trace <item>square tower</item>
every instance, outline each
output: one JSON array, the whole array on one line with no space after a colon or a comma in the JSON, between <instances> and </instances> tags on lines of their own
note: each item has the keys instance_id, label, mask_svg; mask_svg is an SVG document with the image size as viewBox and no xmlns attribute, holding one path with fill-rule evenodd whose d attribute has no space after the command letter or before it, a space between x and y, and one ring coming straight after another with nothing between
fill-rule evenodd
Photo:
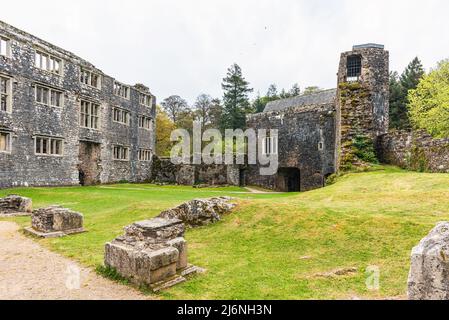
<instances>
[{"instance_id":1,"label":"square tower","mask_svg":"<svg viewBox=\"0 0 449 320\"><path fill-rule=\"evenodd\" d=\"M375 144L378 137L388 132L389 124L389 52L385 50L383 45L373 44L367 44L354 46L352 51L342 53L339 66L338 74L337 107L338 120L339 128L338 128L340 144L340 162L350 152L353 140L358 136L362 136L371 139Z\"/></svg>"}]
</instances>

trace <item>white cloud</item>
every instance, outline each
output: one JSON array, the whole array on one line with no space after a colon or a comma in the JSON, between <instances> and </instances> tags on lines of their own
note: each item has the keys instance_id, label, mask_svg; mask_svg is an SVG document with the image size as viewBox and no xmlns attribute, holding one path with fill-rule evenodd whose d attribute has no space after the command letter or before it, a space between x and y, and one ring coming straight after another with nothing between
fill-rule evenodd
<instances>
[{"instance_id":1,"label":"white cloud","mask_svg":"<svg viewBox=\"0 0 449 320\"><path fill-rule=\"evenodd\" d=\"M124 82L132 84L142 82L150 86L160 100L171 94L178 94L186 98L191 104L197 95L204 92L221 97L221 79L225 76L227 67L235 62L241 65L247 79L255 89L264 93L271 82L287 88L297 81L301 87L316 85L326 88L335 87L337 66L340 52L350 50L353 44L372 42L384 43L391 54L391 68L400 72L414 56L419 55L427 69L434 66L437 61L448 57L449 49L447 15L449 11L449 2L441 0L414 1L392 0L320 0L310 1L288 0L279 1L269 0L198 0L194 1L156 0L149 1L89 0L68 1L42 0L33 2L20 0L3 2L0 19L73 52L92 62L107 73Z\"/></svg>"}]
</instances>

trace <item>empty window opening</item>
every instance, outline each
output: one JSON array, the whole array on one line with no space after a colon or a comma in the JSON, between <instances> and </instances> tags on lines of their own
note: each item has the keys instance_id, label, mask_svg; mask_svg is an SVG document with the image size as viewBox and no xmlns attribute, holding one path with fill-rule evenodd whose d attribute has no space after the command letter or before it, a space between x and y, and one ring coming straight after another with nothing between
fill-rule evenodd
<instances>
[{"instance_id":1,"label":"empty window opening","mask_svg":"<svg viewBox=\"0 0 449 320\"><path fill-rule=\"evenodd\" d=\"M129 87L118 82L114 82L114 94L121 97L128 99L130 98L130 89Z\"/></svg>"},{"instance_id":2,"label":"empty window opening","mask_svg":"<svg viewBox=\"0 0 449 320\"><path fill-rule=\"evenodd\" d=\"M127 125L131 124L130 123L130 114L128 111L118 108L113 108L113 121L119 123Z\"/></svg>"},{"instance_id":3,"label":"empty window opening","mask_svg":"<svg viewBox=\"0 0 449 320\"><path fill-rule=\"evenodd\" d=\"M323 142L319 142L318 145L318 150L322 151L324 148L324 143Z\"/></svg>"},{"instance_id":4,"label":"empty window opening","mask_svg":"<svg viewBox=\"0 0 449 320\"><path fill-rule=\"evenodd\" d=\"M98 129L99 127L99 110L100 106L97 104L91 102L85 101L81 101L80 123L80 126L85 128L94 129Z\"/></svg>"},{"instance_id":5,"label":"empty window opening","mask_svg":"<svg viewBox=\"0 0 449 320\"><path fill-rule=\"evenodd\" d=\"M88 70L81 68L80 71L80 82L83 84L99 89L101 89L101 77L100 75Z\"/></svg>"},{"instance_id":6,"label":"empty window opening","mask_svg":"<svg viewBox=\"0 0 449 320\"><path fill-rule=\"evenodd\" d=\"M116 160L120 160L125 161L129 160L129 148L121 146L114 146L113 149L113 159Z\"/></svg>"},{"instance_id":7,"label":"empty window opening","mask_svg":"<svg viewBox=\"0 0 449 320\"><path fill-rule=\"evenodd\" d=\"M354 81L358 81L361 75L362 64L361 57L362 56L356 55L352 56L347 57L347 81L350 82Z\"/></svg>"},{"instance_id":8,"label":"empty window opening","mask_svg":"<svg viewBox=\"0 0 449 320\"><path fill-rule=\"evenodd\" d=\"M35 137L35 154L37 155L62 156L63 154L63 140L59 138L43 137Z\"/></svg>"},{"instance_id":9,"label":"empty window opening","mask_svg":"<svg viewBox=\"0 0 449 320\"><path fill-rule=\"evenodd\" d=\"M48 71L52 73L60 75L62 72L62 60L56 57L50 55L41 51L36 51L35 56L35 66L40 69Z\"/></svg>"},{"instance_id":10,"label":"empty window opening","mask_svg":"<svg viewBox=\"0 0 449 320\"><path fill-rule=\"evenodd\" d=\"M7 132L0 132L0 152L4 152L9 153L11 150L11 134Z\"/></svg>"},{"instance_id":11,"label":"empty window opening","mask_svg":"<svg viewBox=\"0 0 449 320\"><path fill-rule=\"evenodd\" d=\"M64 106L63 105L63 92L53 89L45 87L38 85L36 85L35 92L35 98L36 102L49 106L60 107Z\"/></svg>"},{"instance_id":12,"label":"empty window opening","mask_svg":"<svg viewBox=\"0 0 449 320\"><path fill-rule=\"evenodd\" d=\"M0 75L0 111L10 112L11 110L11 100L12 102L11 95L11 79L6 77L1 77Z\"/></svg>"},{"instance_id":13,"label":"empty window opening","mask_svg":"<svg viewBox=\"0 0 449 320\"><path fill-rule=\"evenodd\" d=\"M151 107L152 101L152 96L147 94L141 93L139 95L139 100L141 105L145 105L146 106Z\"/></svg>"},{"instance_id":14,"label":"empty window opening","mask_svg":"<svg viewBox=\"0 0 449 320\"><path fill-rule=\"evenodd\" d=\"M142 161L151 161L152 157L152 151L147 149L140 149L139 152L139 160Z\"/></svg>"},{"instance_id":15,"label":"empty window opening","mask_svg":"<svg viewBox=\"0 0 449 320\"><path fill-rule=\"evenodd\" d=\"M147 130L151 130L152 128L152 119L149 117L143 116L139 116L139 128L142 128Z\"/></svg>"},{"instance_id":16,"label":"empty window opening","mask_svg":"<svg viewBox=\"0 0 449 320\"><path fill-rule=\"evenodd\" d=\"M274 155L278 154L278 142L277 137L268 137L263 139L262 148L262 154L267 155Z\"/></svg>"},{"instance_id":17,"label":"empty window opening","mask_svg":"<svg viewBox=\"0 0 449 320\"><path fill-rule=\"evenodd\" d=\"M6 38L2 37L0 37L0 55L7 57L10 57L10 40Z\"/></svg>"}]
</instances>

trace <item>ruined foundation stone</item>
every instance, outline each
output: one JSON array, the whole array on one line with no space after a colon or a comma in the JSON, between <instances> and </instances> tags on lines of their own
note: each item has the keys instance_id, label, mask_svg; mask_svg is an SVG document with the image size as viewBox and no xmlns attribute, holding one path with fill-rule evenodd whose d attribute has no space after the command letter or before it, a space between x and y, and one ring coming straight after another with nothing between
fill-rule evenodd
<instances>
[{"instance_id":1,"label":"ruined foundation stone","mask_svg":"<svg viewBox=\"0 0 449 320\"><path fill-rule=\"evenodd\" d=\"M32 215L32 227L25 229L27 232L36 236L48 238L55 237L60 237L71 234L81 233L85 231L83 227L83 214L58 206L51 206L46 208L42 208L34 211Z\"/></svg>"},{"instance_id":2,"label":"ruined foundation stone","mask_svg":"<svg viewBox=\"0 0 449 320\"><path fill-rule=\"evenodd\" d=\"M30 215L32 211L32 200L29 198L23 197L16 195L9 195L4 198L0 198L0 216L13 216Z\"/></svg>"},{"instance_id":3,"label":"ruined foundation stone","mask_svg":"<svg viewBox=\"0 0 449 320\"><path fill-rule=\"evenodd\" d=\"M179 219L187 225L191 227L198 227L214 223L220 221L222 215L230 213L235 206L236 205L229 202L233 199L226 197L217 197L219 198L203 199L197 199L184 203L177 207L163 212L158 216L161 218L172 219L174 218Z\"/></svg>"},{"instance_id":4,"label":"ruined foundation stone","mask_svg":"<svg viewBox=\"0 0 449 320\"><path fill-rule=\"evenodd\" d=\"M410 300L449 300L449 222L441 222L412 250L411 259L411 267L408 282L408 296Z\"/></svg>"},{"instance_id":5,"label":"ruined foundation stone","mask_svg":"<svg viewBox=\"0 0 449 320\"><path fill-rule=\"evenodd\" d=\"M170 219L154 218L154 219L138 222L124 228L125 234L105 245L105 266L115 270L123 277L138 285L146 285L156 291L163 289L186 280L184 276L201 270L189 265L187 261L187 243L183 237L185 229L183 222L177 219Z\"/></svg>"}]
</instances>

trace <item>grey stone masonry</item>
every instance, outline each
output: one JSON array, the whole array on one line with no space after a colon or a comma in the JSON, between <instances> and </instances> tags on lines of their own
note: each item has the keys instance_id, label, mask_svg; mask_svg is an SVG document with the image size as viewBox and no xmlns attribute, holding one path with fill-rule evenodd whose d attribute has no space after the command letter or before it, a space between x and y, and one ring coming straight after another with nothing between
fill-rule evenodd
<instances>
[{"instance_id":1,"label":"grey stone masonry","mask_svg":"<svg viewBox=\"0 0 449 320\"><path fill-rule=\"evenodd\" d=\"M123 84L103 72L87 61L67 51L0 21L0 35L7 43L6 55L0 55L0 75L6 94L0 112L0 130L2 141L0 153L0 188L23 186L52 186L105 183L112 183L121 181L140 182L149 180L151 173L151 161L155 146L155 125L156 99L147 87L141 84L132 86Z\"/></svg>"},{"instance_id":2,"label":"grey stone masonry","mask_svg":"<svg viewBox=\"0 0 449 320\"><path fill-rule=\"evenodd\" d=\"M0 216L11 216L30 215L32 212L32 199L15 195L9 195L4 198L0 198Z\"/></svg>"},{"instance_id":3,"label":"grey stone masonry","mask_svg":"<svg viewBox=\"0 0 449 320\"><path fill-rule=\"evenodd\" d=\"M247 126L256 130L263 129L269 130L278 129L278 147L279 169L277 174L270 176L260 176L260 165L251 165L244 173L245 184L253 185L284 192L291 191L295 192L306 191L323 187L326 177L336 172L337 152L337 140L336 107L335 102L330 103L302 106L291 106L279 111L271 111L249 116L247 120Z\"/></svg>"},{"instance_id":4,"label":"grey stone masonry","mask_svg":"<svg viewBox=\"0 0 449 320\"><path fill-rule=\"evenodd\" d=\"M82 214L60 206L52 206L43 208L33 211L32 218L32 227L24 229L29 233L36 236L48 238L57 237L61 237L66 235L84 232L83 223L84 219Z\"/></svg>"},{"instance_id":5,"label":"grey stone masonry","mask_svg":"<svg viewBox=\"0 0 449 320\"><path fill-rule=\"evenodd\" d=\"M345 156L351 152L353 139L357 136L364 136L372 140L374 144L377 142L378 137L388 132L389 124L389 52L385 50L382 45L370 44L366 45L354 46L352 51L342 53L338 71L337 106L337 128L339 147L341 150L339 159L339 165L345 162Z\"/></svg>"},{"instance_id":6,"label":"grey stone masonry","mask_svg":"<svg viewBox=\"0 0 449 320\"><path fill-rule=\"evenodd\" d=\"M449 139L438 139L434 138L429 134L424 131L392 131L380 137L377 146L377 152L380 160L384 163L392 164L408 170L437 173L449 173Z\"/></svg>"},{"instance_id":7,"label":"grey stone masonry","mask_svg":"<svg viewBox=\"0 0 449 320\"><path fill-rule=\"evenodd\" d=\"M187 243L183 237L185 228L181 220L171 219L154 218L154 219L138 222L126 227L124 235L118 237L105 245L105 263L106 267L112 268L122 276L139 285L146 285L156 290L159 288L178 283L187 280L182 276L197 270L188 266L187 259Z\"/></svg>"},{"instance_id":8,"label":"grey stone masonry","mask_svg":"<svg viewBox=\"0 0 449 320\"><path fill-rule=\"evenodd\" d=\"M411 264L408 282L408 296L410 300L449 300L449 222L441 222L412 250L411 257Z\"/></svg>"},{"instance_id":9,"label":"grey stone masonry","mask_svg":"<svg viewBox=\"0 0 449 320\"><path fill-rule=\"evenodd\" d=\"M164 211L157 217L167 219L180 219L187 225L190 227L198 227L214 223L220 221L222 216L230 213L235 206L235 204L231 203L232 198L226 197L216 197L218 198L202 199L196 199L182 204L175 208Z\"/></svg>"}]
</instances>

